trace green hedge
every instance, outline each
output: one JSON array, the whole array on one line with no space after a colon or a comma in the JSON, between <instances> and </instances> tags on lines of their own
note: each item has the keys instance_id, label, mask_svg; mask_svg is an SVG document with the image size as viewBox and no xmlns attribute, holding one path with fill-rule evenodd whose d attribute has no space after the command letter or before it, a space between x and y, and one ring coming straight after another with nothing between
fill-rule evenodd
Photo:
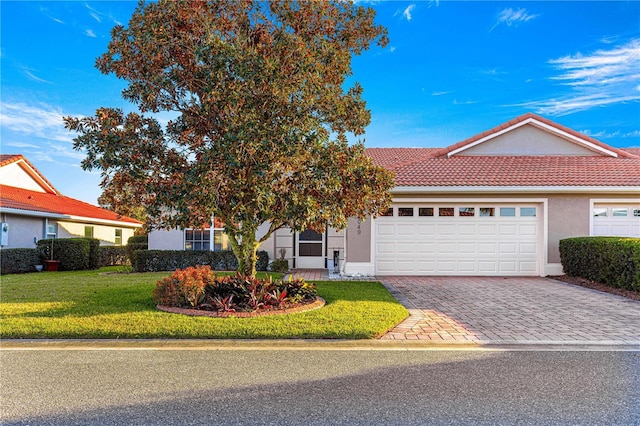
<instances>
[{"instance_id":1,"label":"green hedge","mask_svg":"<svg viewBox=\"0 0 640 426\"><path fill-rule=\"evenodd\" d=\"M38 241L37 245L37 249L41 259L46 260L51 258L50 253L53 240L53 260L61 261L57 270L66 271L97 269L99 266L100 258L99 251L100 253L99 240L90 238L62 238L60 239L43 239Z\"/></svg>"},{"instance_id":2,"label":"green hedge","mask_svg":"<svg viewBox=\"0 0 640 426\"><path fill-rule=\"evenodd\" d=\"M0 273L3 274L21 273L30 272L35 272L35 268L34 265L38 264L42 264L38 251L34 248L16 248L12 249L4 249L0 250Z\"/></svg>"},{"instance_id":3,"label":"green hedge","mask_svg":"<svg viewBox=\"0 0 640 426\"><path fill-rule=\"evenodd\" d=\"M128 239L126 247L126 254L129 261L133 266L134 261L133 257L135 252L139 250L148 250L148 236L144 236L133 236Z\"/></svg>"},{"instance_id":4,"label":"green hedge","mask_svg":"<svg viewBox=\"0 0 640 426\"><path fill-rule=\"evenodd\" d=\"M133 256L132 266L135 272L143 272L170 271L200 265L208 265L214 270L219 270L232 271L238 269L238 263L236 258L232 251L218 251L214 252L208 251L159 250L137 250ZM255 269L265 271L269 262L268 252L263 251L257 251L258 258Z\"/></svg>"},{"instance_id":5,"label":"green hedge","mask_svg":"<svg viewBox=\"0 0 640 426\"><path fill-rule=\"evenodd\" d=\"M640 238L604 237L582 237L565 239L560 241L560 252L561 260L565 273L571 276L577 276L616 287L631 290L640 291Z\"/></svg>"},{"instance_id":6,"label":"green hedge","mask_svg":"<svg viewBox=\"0 0 640 426\"><path fill-rule=\"evenodd\" d=\"M100 246L100 266L121 266L129 264L127 255L126 246Z\"/></svg>"}]
</instances>

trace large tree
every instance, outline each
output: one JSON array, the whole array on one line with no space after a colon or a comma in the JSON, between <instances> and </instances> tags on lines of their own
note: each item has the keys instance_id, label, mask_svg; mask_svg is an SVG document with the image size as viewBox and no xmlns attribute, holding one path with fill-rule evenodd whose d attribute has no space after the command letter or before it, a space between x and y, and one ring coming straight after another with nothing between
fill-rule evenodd
<instances>
[{"instance_id":1,"label":"large tree","mask_svg":"<svg viewBox=\"0 0 640 426\"><path fill-rule=\"evenodd\" d=\"M137 201L146 208L154 228L204 227L213 215L222 220L241 273L253 276L258 245L279 228L323 230L326 225L343 229L349 217L361 218L378 214L389 205L393 175L370 162L361 143L347 144L347 134L362 135L370 120L359 83L347 87L346 78L352 74L351 58L369 48L372 43L387 44L386 28L374 23L375 11L346 1L195 1L140 2L127 27L115 26L107 52L96 60L96 67L105 74L113 74L129 83L121 95L140 111L124 114L120 109L100 108L93 117L65 117L66 128L78 133L73 146L87 153L81 167L101 170L105 192L130 187ZM170 111L173 118L162 127L156 113ZM260 225L270 223L267 235L255 235Z\"/></svg>"}]
</instances>

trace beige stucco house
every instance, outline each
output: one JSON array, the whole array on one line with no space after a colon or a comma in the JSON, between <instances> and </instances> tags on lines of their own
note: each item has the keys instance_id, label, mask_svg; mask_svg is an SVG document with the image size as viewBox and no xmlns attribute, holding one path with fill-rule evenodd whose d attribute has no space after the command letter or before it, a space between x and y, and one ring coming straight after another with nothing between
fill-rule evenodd
<instances>
[{"instance_id":1,"label":"beige stucco house","mask_svg":"<svg viewBox=\"0 0 640 426\"><path fill-rule=\"evenodd\" d=\"M126 245L127 241L142 224L138 221L81 201L62 195L23 155L0 155L0 232L2 233L0 241L2 248L34 248L38 239L49 238L90 237L100 239L101 245Z\"/></svg>"},{"instance_id":2,"label":"beige stucco house","mask_svg":"<svg viewBox=\"0 0 640 426\"><path fill-rule=\"evenodd\" d=\"M335 254L340 272L349 275L441 275L544 276L562 273L558 242L566 237L604 235L640 237L640 149L618 149L534 114L526 114L447 148L373 148L366 151L375 163L394 171L396 175L392 206L385 216L360 222L353 218L344 232L329 228L321 234L310 231L295 234L286 228L278 231L261 246L274 260L283 254L294 268L332 268ZM203 231L155 231L149 237L149 247L159 249L196 249L217 250L226 248L226 240L220 224L214 222L212 229Z\"/></svg>"}]
</instances>

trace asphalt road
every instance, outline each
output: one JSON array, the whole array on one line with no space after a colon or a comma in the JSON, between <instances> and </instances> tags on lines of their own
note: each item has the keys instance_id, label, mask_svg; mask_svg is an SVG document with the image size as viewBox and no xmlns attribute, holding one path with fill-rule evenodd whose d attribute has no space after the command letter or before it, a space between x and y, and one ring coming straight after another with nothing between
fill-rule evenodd
<instances>
[{"instance_id":1,"label":"asphalt road","mask_svg":"<svg viewBox=\"0 0 640 426\"><path fill-rule=\"evenodd\" d=\"M129 349L107 350L20 350L0 350L1 424L6 425L264 425L378 425L487 424L530 425L561 424L640 425L640 352L540 351L488 351L292 350L149 350Z\"/></svg>"}]
</instances>

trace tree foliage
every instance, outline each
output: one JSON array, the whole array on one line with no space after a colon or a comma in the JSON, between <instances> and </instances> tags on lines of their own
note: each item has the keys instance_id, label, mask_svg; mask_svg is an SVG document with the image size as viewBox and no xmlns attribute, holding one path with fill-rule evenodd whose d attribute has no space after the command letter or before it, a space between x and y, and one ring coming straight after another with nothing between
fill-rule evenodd
<instances>
[{"instance_id":1,"label":"tree foliage","mask_svg":"<svg viewBox=\"0 0 640 426\"><path fill-rule=\"evenodd\" d=\"M214 215L223 221L232 247L239 260L241 273L253 275L257 245L278 228L306 229L345 228L348 218L379 214L388 204L393 175L371 163L362 144L348 145L347 134L362 135L371 118L358 83L346 89L346 78L352 74L351 59L376 43L383 46L387 43L386 29L374 23L375 11L346 1L197 1L140 2L127 27L115 26L107 52L97 59L96 67L105 74L114 74L128 83L121 96L138 106L139 112L124 113L120 109L100 108L93 117L65 118L67 128L78 133L74 147L87 153L81 167L101 170L105 190L129 187L131 196L120 198L129 203L132 197L145 206L154 228L205 227ZM163 127L153 115L169 110L174 118ZM262 223L271 224L266 235L255 235Z\"/></svg>"}]
</instances>

